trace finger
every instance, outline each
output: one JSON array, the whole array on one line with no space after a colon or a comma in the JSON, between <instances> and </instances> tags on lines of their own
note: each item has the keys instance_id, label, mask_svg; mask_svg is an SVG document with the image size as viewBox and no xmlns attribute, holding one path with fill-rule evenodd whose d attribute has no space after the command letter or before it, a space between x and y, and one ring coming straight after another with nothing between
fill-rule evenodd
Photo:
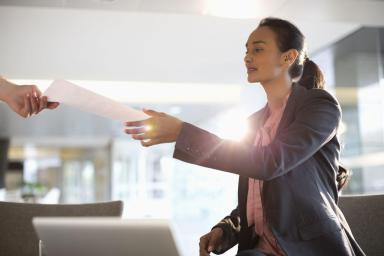
<instances>
[{"instance_id":1,"label":"finger","mask_svg":"<svg viewBox=\"0 0 384 256\"><path fill-rule=\"evenodd\" d=\"M138 140L144 140L153 139L147 134L135 134L131 136L133 139Z\"/></svg>"},{"instance_id":2,"label":"finger","mask_svg":"<svg viewBox=\"0 0 384 256\"><path fill-rule=\"evenodd\" d=\"M208 252L213 252L218 246L220 241L220 237L213 235L212 234L210 241L209 239L208 249L207 247Z\"/></svg>"},{"instance_id":3,"label":"finger","mask_svg":"<svg viewBox=\"0 0 384 256\"><path fill-rule=\"evenodd\" d=\"M38 98L35 98L37 97L31 95L30 100L31 109L31 113L29 114L36 114L39 108L39 102Z\"/></svg>"},{"instance_id":4,"label":"finger","mask_svg":"<svg viewBox=\"0 0 384 256\"><path fill-rule=\"evenodd\" d=\"M212 252L215 248L215 240L217 240L213 237L215 236L211 236L211 240L210 238L207 249L208 252Z\"/></svg>"},{"instance_id":5,"label":"finger","mask_svg":"<svg viewBox=\"0 0 384 256\"><path fill-rule=\"evenodd\" d=\"M131 121L125 122L125 126L132 127L138 127L145 126L147 122L146 120L141 120L139 121Z\"/></svg>"},{"instance_id":6,"label":"finger","mask_svg":"<svg viewBox=\"0 0 384 256\"><path fill-rule=\"evenodd\" d=\"M200 238L199 247L200 251L200 255L209 255L209 254L207 250L208 245L209 241L208 237L204 236Z\"/></svg>"},{"instance_id":7,"label":"finger","mask_svg":"<svg viewBox=\"0 0 384 256\"><path fill-rule=\"evenodd\" d=\"M60 104L59 102L48 102L47 107L49 109L53 109L57 108Z\"/></svg>"},{"instance_id":8,"label":"finger","mask_svg":"<svg viewBox=\"0 0 384 256\"><path fill-rule=\"evenodd\" d=\"M130 129L126 128L125 131L125 133L130 134L142 134L146 132L147 131L146 127L139 127L137 128L128 128Z\"/></svg>"},{"instance_id":9,"label":"finger","mask_svg":"<svg viewBox=\"0 0 384 256\"><path fill-rule=\"evenodd\" d=\"M48 103L47 102L47 97L45 96L40 99L39 108L37 113L41 112L44 108L46 108Z\"/></svg>"},{"instance_id":10,"label":"finger","mask_svg":"<svg viewBox=\"0 0 384 256\"><path fill-rule=\"evenodd\" d=\"M214 245L210 244L208 247L207 251L210 253L211 252L215 249Z\"/></svg>"},{"instance_id":11,"label":"finger","mask_svg":"<svg viewBox=\"0 0 384 256\"><path fill-rule=\"evenodd\" d=\"M158 117L163 116L166 114L162 112L158 112L154 110L147 109L143 109L143 112L150 116L154 117Z\"/></svg>"},{"instance_id":12,"label":"finger","mask_svg":"<svg viewBox=\"0 0 384 256\"><path fill-rule=\"evenodd\" d=\"M207 235L203 235L205 236L200 237L200 240L199 244L200 250L203 249L203 251L208 252L207 249L209 241L209 239Z\"/></svg>"},{"instance_id":13,"label":"finger","mask_svg":"<svg viewBox=\"0 0 384 256\"><path fill-rule=\"evenodd\" d=\"M208 250L203 247L200 247L199 250L199 255L202 256L208 256L211 254L207 251Z\"/></svg>"},{"instance_id":14,"label":"finger","mask_svg":"<svg viewBox=\"0 0 384 256\"><path fill-rule=\"evenodd\" d=\"M38 98L40 98L41 94L41 92L36 85L31 85L32 91L32 95Z\"/></svg>"},{"instance_id":15,"label":"finger","mask_svg":"<svg viewBox=\"0 0 384 256\"><path fill-rule=\"evenodd\" d=\"M24 103L23 107L20 112L22 112L19 114L25 118L29 116L31 114L32 108L30 104L31 98L30 100L31 96L28 93L24 98Z\"/></svg>"},{"instance_id":16,"label":"finger","mask_svg":"<svg viewBox=\"0 0 384 256\"><path fill-rule=\"evenodd\" d=\"M150 139L148 140L141 140L141 145L145 147L147 147L159 144L161 143L161 140L157 139Z\"/></svg>"}]
</instances>

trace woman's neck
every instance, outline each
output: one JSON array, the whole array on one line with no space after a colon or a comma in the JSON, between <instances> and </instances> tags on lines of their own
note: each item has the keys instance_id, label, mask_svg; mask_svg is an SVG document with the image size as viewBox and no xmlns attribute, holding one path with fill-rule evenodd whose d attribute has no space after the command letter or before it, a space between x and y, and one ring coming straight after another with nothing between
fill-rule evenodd
<instances>
[{"instance_id":1,"label":"woman's neck","mask_svg":"<svg viewBox=\"0 0 384 256\"><path fill-rule=\"evenodd\" d=\"M290 79L284 78L280 78L282 79L278 79L264 83L262 83L262 87L263 86L267 96L269 108L273 110L282 107L286 98L286 96L290 93L292 86L292 82Z\"/></svg>"}]
</instances>

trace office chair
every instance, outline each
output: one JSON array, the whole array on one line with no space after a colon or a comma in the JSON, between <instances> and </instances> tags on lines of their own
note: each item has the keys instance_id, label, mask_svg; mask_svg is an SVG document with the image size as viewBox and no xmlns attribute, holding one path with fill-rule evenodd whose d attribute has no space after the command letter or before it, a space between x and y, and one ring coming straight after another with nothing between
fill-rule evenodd
<instances>
[{"instance_id":1,"label":"office chair","mask_svg":"<svg viewBox=\"0 0 384 256\"><path fill-rule=\"evenodd\" d=\"M90 216L121 217L123 205L122 201L113 201L111 202L105 202L86 204L34 204L26 203L0 202L0 254L3 256L37 256L39 253L39 240L32 224L33 217L42 216L51 216L60 217L58 216L73 217Z\"/></svg>"},{"instance_id":2,"label":"office chair","mask_svg":"<svg viewBox=\"0 0 384 256\"><path fill-rule=\"evenodd\" d=\"M356 196L340 196L338 204L346 219L356 240L366 254L370 256L382 256L384 252L384 244L383 240L384 234L384 195L360 195Z\"/></svg>"}]
</instances>

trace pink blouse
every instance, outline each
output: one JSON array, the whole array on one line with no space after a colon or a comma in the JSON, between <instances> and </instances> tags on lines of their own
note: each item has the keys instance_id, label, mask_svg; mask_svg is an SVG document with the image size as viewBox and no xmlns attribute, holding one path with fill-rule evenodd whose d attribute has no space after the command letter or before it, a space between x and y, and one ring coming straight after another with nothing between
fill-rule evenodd
<instances>
[{"instance_id":1,"label":"pink blouse","mask_svg":"<svg viewBox=\"0 0 384 256\"><path fill-rule=\"evenodd\" d=\"M261 199L261 194L263 186L263 181L249 178L248 196L247 201L247 220L249 226L255 225L255 232L260 236L259 241L255 248L264 253L280 256L284 256L285 254L279 245L268 225L265 217L263 214L263 207ZM274 139L276 132L278 126L284 111L290 92L285 98L283 105L279 108L275 109L268 108L270 114L262 127L257 131L254 142L254 145L259 147L266 146Z\"/></svg>"}]
</instances>

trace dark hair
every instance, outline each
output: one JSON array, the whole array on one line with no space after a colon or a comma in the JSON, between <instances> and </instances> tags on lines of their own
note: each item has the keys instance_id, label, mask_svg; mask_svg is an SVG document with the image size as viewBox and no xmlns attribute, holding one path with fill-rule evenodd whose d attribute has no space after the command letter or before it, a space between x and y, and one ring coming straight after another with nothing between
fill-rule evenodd
<instances>
[{"instance_id":1,"label":"dark hair","mask_svg":"<svg viewBox=\"0 0 384 256\"><path fill-rule=\"evenodd\" d=\"M281 52L285 52L291 49L297 50L299 54L289 71L291 77L294 81L298 81L299 84L309 89L316 88L324 89L324 83L325 83L323 74L317 64L312 61L308 58L307 51L305 43L305 37L297 27L288 21L281 19L269 17L264 19L259 23L259 27L269 27L276 35L276 39L278 47Z\"/></svg>"},{"instance_id":2,"label":"dark hair","mask_svg":"<svg viewBox=\"0 0 384 256\"><path fill-rule=\"evenodd\" d=\"M348 183L350 176L350 170L341 165L339 165L337 176L336 175L337 187L338 191L341 191L344 186Z\"/></svg>"}]
</instances>

